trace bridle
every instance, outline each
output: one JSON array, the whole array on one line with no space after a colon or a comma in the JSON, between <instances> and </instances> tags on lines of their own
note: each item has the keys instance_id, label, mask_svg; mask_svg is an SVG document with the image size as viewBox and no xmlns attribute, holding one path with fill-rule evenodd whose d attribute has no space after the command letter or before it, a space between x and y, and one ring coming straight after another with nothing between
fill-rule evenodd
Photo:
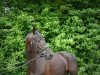
<instances>
[{"instance_id":1,"label":"bridle","mask_svg":"<svg viewBox=\"0 0 100 75\"><path fill-rule=\"evenodd\" d=\"M38 49L39 47L39 53L47 49L48 48L47 44L45 48L41 49L39 45L38 44L38 40L37 42L34 38L34 35L33 38L31 42L33 43L34 41L37 47Z\"/></svg>"},{"instance_id":2,"label":"bridle","mask_svg":"<svg viewBox=\"0 0 100 75\"><path fill-rule=\"evenodd\" d=\"M34 39L35 35L33 36L32 37L30 41L30 44L28 45L33 45L33 41L35 43L35 47L36 45L37 47L39 50L38 49L39 53L36 53L41 55L42 54L44 54L44 56L45 58L45 54L41 52L43 52L48 48L47 44L45 48L41 49L41 48L38 44L39 42L35 40L37 39ZM29 49L29 46L28 47ZM43 55L42 55L42 56L43 56Z\"/></svg>"}]
</instances>

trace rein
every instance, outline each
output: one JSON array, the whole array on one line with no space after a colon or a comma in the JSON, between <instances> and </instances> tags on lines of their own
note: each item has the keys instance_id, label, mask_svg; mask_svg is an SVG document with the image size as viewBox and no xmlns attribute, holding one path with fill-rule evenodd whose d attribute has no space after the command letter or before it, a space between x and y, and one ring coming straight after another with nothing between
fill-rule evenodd
<instances>
[{"instance_id":1,"label":"rein","mask_svg":"<svg viewBox=\"0 0 100 75\"><path fill-rule=\"evenodd\" d=\"M14 68L14 70L17 70L23 67L23 66L28 64L35 60L36 58L40 58L40 56L38 55L34 58L33 58L30 60L26 62L23 62L25 63L20 66ZM8 71L6 72L4 72L0 73L0 75L4 74L8 72L10 71ZM16 65L18 65L18 62L17 64L11 64L15 66ZM47 49L47 47L43 49L43 50ZM39 54L43 52L42 50ZM19 64L24 63L22 62L20 63Z\"/></svg>"}]
</instances>

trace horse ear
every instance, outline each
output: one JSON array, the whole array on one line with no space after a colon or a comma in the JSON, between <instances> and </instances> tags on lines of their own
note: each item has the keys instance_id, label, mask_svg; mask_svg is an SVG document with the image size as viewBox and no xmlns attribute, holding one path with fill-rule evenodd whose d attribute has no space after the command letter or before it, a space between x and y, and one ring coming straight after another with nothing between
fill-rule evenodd
<instances>
[{"instance_id":1,"label":"horse ear","mask_svg":"<svg viewBox=\"0 0 100 75\"><path fill-rule=\"evenodd\" d=\"M33 34L34 34L36 29L34 25L33 28Z\"/></svg>"}]
</instances>

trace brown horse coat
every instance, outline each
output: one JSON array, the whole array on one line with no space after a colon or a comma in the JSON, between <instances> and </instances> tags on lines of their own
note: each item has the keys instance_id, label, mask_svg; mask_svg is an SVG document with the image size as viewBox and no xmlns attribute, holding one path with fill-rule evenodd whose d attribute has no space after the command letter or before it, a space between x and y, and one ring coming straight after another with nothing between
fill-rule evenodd
<instances>
[{"instance_id":1,"label":"brown horse coat","mask_svg":"<svg viewBox=\"0 0 100 75\"><path fill-rule=\"evenodd\" d=\"M38 63L35 64L36 68L36 72L33 74L38 75L64 75L64 74L68 69L68 65L66 64L68 64L64 58L58 53L57 53L55 54L54 54L53 58L50 60L45 60L45 58L44 57L36 59L36 62ZM58 61L58 59L59 59L59 60Z\"/></svg>"},{"instance_id":2,"label":"brown horse coat","mask_svg":"<svg viewBox=\"0 0 100 75\"><path fill-rule=\"evenodd\" d=\"M58 52L53 54L53 58L48 60L47 60L44 58L48 56L42 57L38 57L36 56L40 55L40 51L47 51L45 52L49 53L49 57L51 53L52 53L50 49L49 48L45 48L46 46L45 38L44 40L42 36L38 31L34 31L34 35L33 33L28 34L26 38L26 49L27 61L28 61L34 58L36 60L31 61L28 65L28 74L26 75L68 75L70 73L72 75L77 75L77 62L75 57L71 54L67 52Z\"/></svg>"}]
</instances>

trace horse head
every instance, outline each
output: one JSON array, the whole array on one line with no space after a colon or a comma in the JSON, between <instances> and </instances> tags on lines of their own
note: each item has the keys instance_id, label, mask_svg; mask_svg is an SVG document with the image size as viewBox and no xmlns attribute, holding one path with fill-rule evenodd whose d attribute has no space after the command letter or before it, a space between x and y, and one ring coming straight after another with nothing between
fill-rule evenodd
<instances>
[{"instance_id":1,"label":"horse head","mask_svg":"<svg viewBox=\"0 0 100 75\"><path fill-rule=\"evenodd\" d=\"M50 50L46 42L45 43L45 39L42 35L42 34L39 33L38 30L34 29L36 28L34 26L33 29L32 33L31 33L27 36L29 36L29 41L30 41L28 45L28 48L30 51L31 49L34 54L39 54L42 58L43 56L47 58L47 59L52 57L53 55L51 51L50 53ZM26 41L27 41L27 40L26 39Z\"/></svg>"}]
</instances>

